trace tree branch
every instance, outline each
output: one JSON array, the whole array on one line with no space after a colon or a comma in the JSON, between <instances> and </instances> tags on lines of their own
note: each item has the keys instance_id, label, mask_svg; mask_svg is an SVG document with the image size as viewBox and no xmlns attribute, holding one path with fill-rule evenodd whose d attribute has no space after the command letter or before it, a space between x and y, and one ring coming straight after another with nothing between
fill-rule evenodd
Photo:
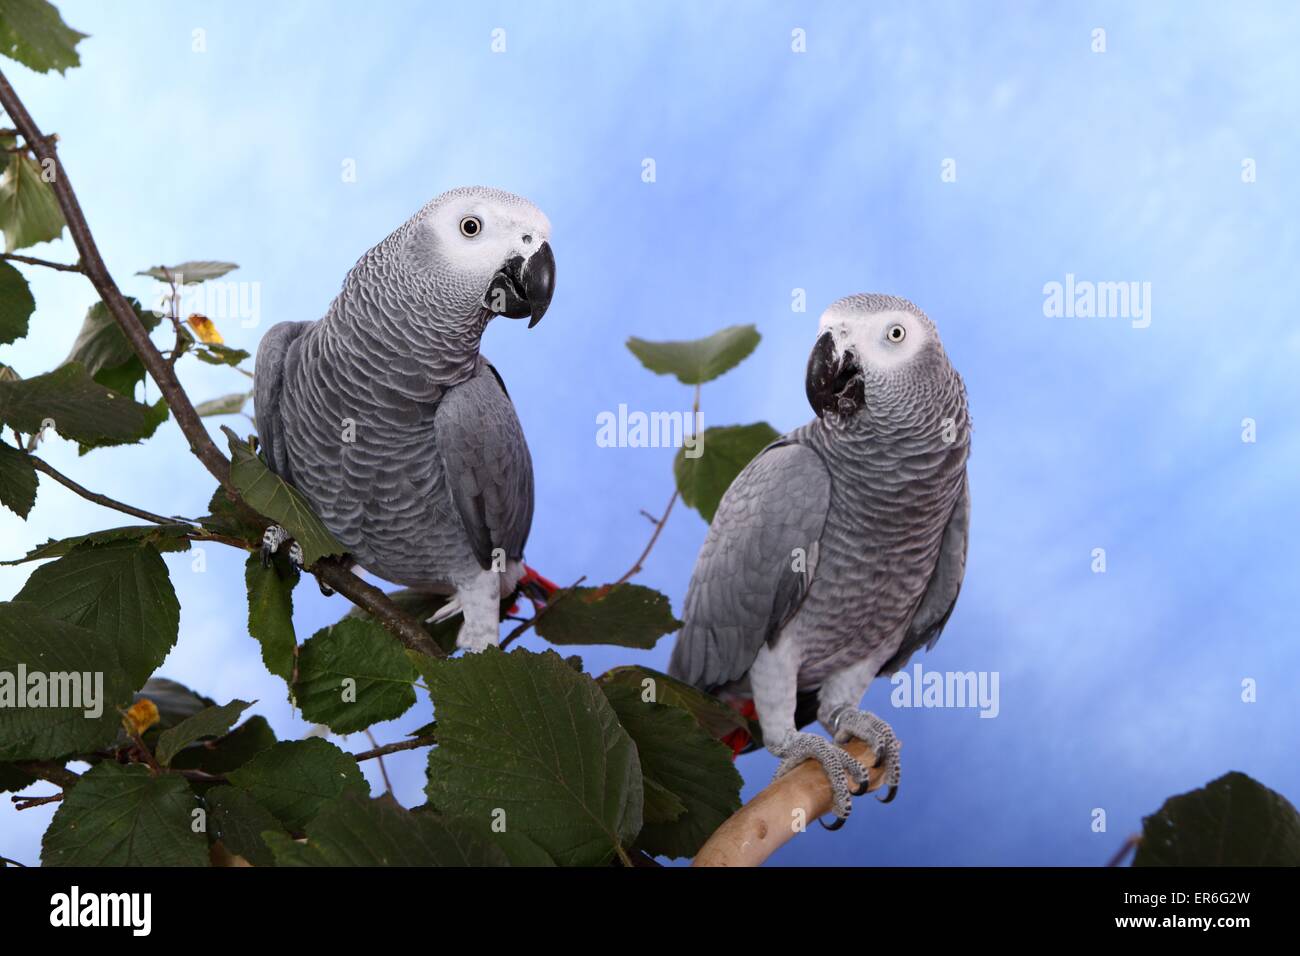
<instances>
[{"instance_id":1,"label":"tree branch","mask_svg":"<svg viewBox=\"0 0 1300 956\"><path fill-rule=\"evenodd\" d=\"M0 253L0 259L24 263L61 271L83 273L82 265L61 263L14 253Z\"/></svg>"},{"instance_id":2,"label":"tree branch","mask_svg":"<svg viewBox=\"0 0 1300 956\"><path fill-rule=\"evenodd\" d=\"M54 171L52 187L81 260L82 270L88 277L161 392L194 453L214 477L224 486L229 483L229 462L214 443L176 376L175 370L168 364L150 338L149 333L122 294L108 271L94 240L68 176L50 139L43 135L4 74L0 70L0 103L41 162L52 164Z\"/></svg>"},{"instance_id":3,"label":"tree branch","mask_svg":"<svg viewBox=\"0 0 1300 956\"><path fill-rule=\"evenodd\" d=\"M426 735L399 742L380 746L373 749L352 755L357 762L365 760L379 758L393 753L415 749L436 744L436 738L432 735Z\"/></svg>"},{"instance_id":4,"label":"tree branch","mask_svg":"<svg viewBox=\"0 0 1300 956\"><path fill-rule=\"evenodd\" d=\"M771 783L717 829L697 854L692 865L697 867L716 866L724 867L759 866L797 833L831 810L832 802L831 786L826 774L816 761L809 760ZM856 739L848 742L843 748L868 767L876 757L865 742ZM869 792L878 789L883 781L884 767L869 770Z\"/></svg>"},{"instance_id":5,"label":"tree branch","mask_svg":"<svg viewBox=\"0 0 1300 956\"><path fill-rule=\"evenodd\" d=\"M179 381L172 363L165 359L150 338L149 333L115 283L100 254L66 172L54 146L54 138L43 135L4 74L0 70L0 103L41 163L50 162L55 171L52 187L80 256L80 271L88 277L159 389L195 455L220 484L237 494L229 482L230 463L213 441ZM410 648L435 658L445 656L416 619L393 604L382 591L370 585L337 562L321 561L312 569L317 578L374 616Z\"/></svg>"},{"instance_id":6,"label":"tree branch","mask_svg":"<svg viewBox=\"0 0 1300 956\"><path fill-rule=\"evenodd\" d=\"M67 789L75 785L79 779L79 775L54 762L40 761L21 761L14 764L19 770L37 778L54 784L63 789Z\"/></svg>"},{"instance_id":7,"label":"tree branch","mask_svg":"<svg viewBox=\"0 0 1300 956\"><path fill-rule=\"evenodd\" d=\"M310 571L318 580L344 595L355 605L365 611L394 634L409 649L433 658L446 658L446 654L433 640L418 620L395 605L384 592L362 579L336 558L328 557L315 562Z\"/></svg>"}]
</instances>

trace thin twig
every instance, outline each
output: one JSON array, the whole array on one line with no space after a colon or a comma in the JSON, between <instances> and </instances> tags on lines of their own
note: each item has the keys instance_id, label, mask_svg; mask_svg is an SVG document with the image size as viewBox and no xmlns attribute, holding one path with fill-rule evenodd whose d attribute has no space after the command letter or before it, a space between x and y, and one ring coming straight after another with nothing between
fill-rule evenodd
<instances>
[{"instance_id":1,"label":"thin twig","mask_svg":"<svg viewBox=\"0 0 1300 956\"><path fill-rule=\"evenodd\" d=\"M84 271L79 263L73 264L61 263L30 256L12 253L0 253L0 259L13 261L47 268L60 271L80 273Z\"/></svg>"},{"instance_id":2,"label":"thin twig","mask_svg":"<svg viewBox=\"0 0 1300 956\"><path fill-rule=\"evenodd\" d=\"M118 501L87 489L58 471L42 459L30 454L28 459L35 469L51 477L56 481L83 498L106 507L156 524L171 525L184 523L152 513Z\"/></svg>"},{"instance_id":3,"label":"thin twig","mask_svg":"<svg viewBox=\"0 0 1300 956\"><path fill-rule=\"evenodd\" d=\"M609 587L614 587L624 583L643 570L644 563L657 542L680 494L678 490L675 490L662 514L657 520L643 509L639 512L655 524L654 530L645 548L629 570ZM692 415L692 423L697 422L700 408L701 386L696 384L694 392Z\"/></svg>"},{"instance_id":4,"label":"thin twig","mask_svg":"<svg viewBox=\"0 0 1300 956\"><path fill-rule=\"evenodd\" d=\"M20 811L61 801L64 797L64 792L60 791L54 794L42 797L25 797L16 795L11 797L15 809Z\"/></svg>"},{"instance_id":5,"label":"thin twig","mask_svg":"<svg viewBox=\"0 0 1300 956\"><path fill-rule=\"evenodd\" d=\"M649 541L640 555L629 570L609 587L613 587L624 583L643 570L643 564L654 547L661 534L671 512L679 496L679 492L675 489L664 511L658 520Z\"/></svg>"},{"instance_id":6,"label":"thin twig","mask_svg":"<svg viewBox=\"0 0 1300 956\"><path fill-rule=\"evenodd\" d=\"M4 856L0 856L0 865L4 865L19 868L27 868L26 865L18 861Z\"/></svg>"},{"instance_id":7,"label":"thin twig","mask_svg":"<svg viewBox=\"0 0 1300 956\"><path fill-rule=\"evenodd\" d=\"M1108 867L1117 867L1121 865L1125 857L1139 846L1141 842L1141 836L1138 834L1133 834L1128 837L1114 856L1110 859L1106 865Z\"/></svg>"},{"instance_id":8,"label":"thin twig","mask_svg":"<svg viewBox=\"0 0 1300 956\"><path fill-rule=\"evenodd\" d=\"M543 608L525 621L514 628L499 644L500 649L504 650L514 641L535 625L547 612L563 599L571 594L586 578L585 574L568 587L559 591L550 597Z\"/></svg>"},{"instance_id":9,"label":"thin twig","mask_svg":"<svg viewBox=\"0 0 1300 956\"><path fill-rule=\"evenodd\" d=\"M358 753L353 755L355 760L360 761L377 758L381 758L385 755L432 745L436 744L436 737L432 735L425 735L404 741L375 747L374 749Z\"/></svg>"},{"instance_id":10,"label":"thin twig","mask_svg":"<svg viewBox=\"0 0 1300 956\"><path fill-rule=\"evenodd\" d=\"M370 729L366 728L364 732L375 750L375 758L379 767L380 773L385 785L385 792L391 796L393 792L392 785L385 766L383 758L383 753L379 752L380 748L376 739Z\"/></svg>"}]
</instances>

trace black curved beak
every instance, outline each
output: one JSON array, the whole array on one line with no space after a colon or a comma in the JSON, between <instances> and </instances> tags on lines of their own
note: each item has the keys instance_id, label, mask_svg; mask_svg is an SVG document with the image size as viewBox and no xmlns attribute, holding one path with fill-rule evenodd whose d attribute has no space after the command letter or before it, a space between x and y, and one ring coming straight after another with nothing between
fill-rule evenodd
<instances>
[{"instance_id":1,"label":"black curved beak","mask_svg":"<svg viewBox=\"0 0 1300 956\"><path fill-rule=\"evenodd\" d=\"M806 392L810 405L820 419L829 411L842 416L851 415L864 406L865 400L862 370L851 350L837 357L832 335L828 332L820 336L810 356L806 377Z\"/></svg>"},{"instance_id":2,"label":"black curved beak","mask_svg":"<svg viewBox=\"0 0 1300 956\"><path fill-rule=\"evenodd\" d=\"M512 318L530 317L529 328L535 326L546 312L553 294L555 281L555 260L549 243L543 242L526 260L518 255L511 257L493 277L484 295L484 305L489 311Z\"/></svg>"}]
</instances>

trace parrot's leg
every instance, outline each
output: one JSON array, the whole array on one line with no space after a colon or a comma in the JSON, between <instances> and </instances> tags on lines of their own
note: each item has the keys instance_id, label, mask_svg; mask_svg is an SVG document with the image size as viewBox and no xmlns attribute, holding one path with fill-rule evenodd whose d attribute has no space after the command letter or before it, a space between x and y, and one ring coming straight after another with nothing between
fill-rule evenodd
<instances>
[{"instance_id":1,"label":"parrot's leg","mask_svg":"<svg viewBox=\"0 0 1300 956\"><path fill-rule=\"evenodd\" d=\"M456 640L456 646L472 652L479 652L489 646L497 645L500 638L500 627L501 573L490 570L481 570L474 577L458 586L454 594L429 620L436 623L449 619L459 613L463 613L464 619Z\"/></svg>"},{"instance_id":2,"label":"parrot's leg","mask_svg":"<svg viewBox=\"0 0 1300 956\"><path fill-rule=\"evenodd\" d=\"M887 795L880 801L887 804L894 799L900 782L899 744L891 726L871 712L859 710L858 705L879 669L879 661L868 659L832 675L824 682L819 692L818 718L837 744L842 744L853 738L866 742L876 756L875 767L884 767L884 781L888 786Z\"/></svg>"},{"instance_id":3,"label":"parrot's leg","mask_svg":"<svg viewBox=\"0 0 1300 956\"><path fill-rule=\"evenodd\" d=\"M774 646L764 644L749 672L751 689L767 749L781 760L775 776L780 777L806 760L813 759L821 765L831 785L833 801L832 808L838 822L828 828L837 830L847 819L851 810L851 797L865 792L868 771L855 757L817 734L798 732L795 723L798 667L797 642L786 636Z\"/></svg>"}]
</instances>

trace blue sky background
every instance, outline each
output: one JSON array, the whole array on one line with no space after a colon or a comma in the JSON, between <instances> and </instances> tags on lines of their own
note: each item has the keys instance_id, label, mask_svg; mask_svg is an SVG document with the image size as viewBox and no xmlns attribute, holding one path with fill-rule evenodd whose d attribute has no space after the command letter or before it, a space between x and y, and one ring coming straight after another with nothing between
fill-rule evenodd
<instances>
[{"instance_id":1,"label":"blue sky background","mask_svg":"<svg viewBox=\"0 0 1300 956\"><path fill-rule=\"evenodd\" d=\"M1187 3L977 4L595 3L62 3L65 20L85 33L82 67L62 77L2 67L59 149L108 264L128 293L155 294L136 269L194 258L232 259L242 267L229 278L261 284L261 325L218 320L228 343L251 350L271 323L321 316L355 258L444 188L481 182L529 195L552 219L559 289L540 327L497 322L483 347L509 383L534 454L538 502L528 559L557 582L613 580L632 563L671 490L671 450L598 448L595 418L604 409L688 409L689 389L644 371L622 345L627 337L692 338L733 323L756 323L764 339L749 361L703 390L706 425L767 420L783 432L810 419L802 378L819 311L842 295L870 290L908 296L933 317L969 390L974 422L972 539L965 590L941 643L920 660L927 669L999 671L1002 712L893 709L883 680L866 697L903 739L903 789L890 807L861 802L845 830L800 836L773 858L781 864L1102 864L1165 798L1238 768L1300 803L1300 650L1295 623L1300 329L1296 324L1300 131L1300 13L1292 5ZM241 553L210 547L204 574L183 554L167 560L183 607L180 642L160 672L220 700L252 696L283 738L306 734L245 632ZM213 484L170 423L145 448L99 450L84 458L56 437L42 451L63 472L107 494L164 513L200 514ZM26 267L39 306L32 336L0 353L25 376L47 370L65 357L94 291L78 278ZM1092 281L1150 281L1152 320L1045 318L1042 286L1070 274ZM125 522L44 480L30 524L0 511L5 556L44 540ZM705 523L679 509L639 579L681 603ZM33 864L52 807L16 812L0 805L0 853ZM300 640L348 610L306 583L295 593ZM238 373L186 362L184 377L196 401L242 388ZM422 802L423 756L408 753L387 762L401 800ZM652 652L585 650L591 672L629 661L665 667L672 639ZM762 753L740 760L748 797L767 783L776 761ZM377 735L395 741L430 718L425 701ZM0 569L0 596L16 593L30 567ZM26 252L72 261L67 239ZM491 30L506 29L507 53L490 53ZM1091 832L1092 808L1107 810L1108 833ZM791 312L792 289L807 289L808 312ZM791 52L793 28L807 30L807 53ZM1258 681L1258 702L1241 702L1244 678ZM1257 420L1258 442L1242 443L1244 417ZM643 158L656 159L657 182L641 182ZM1107 550L1106 574L1089 569L1096 547ZM207 52L191 51L193 29L206 29ZM1091 52L1095 27L1106 29L1107 52ZM1244 158L1256 160L1258 181L1242 183ZM944 159L956 160L956 182L940 180ZM357 182L341 181L347 158L356 160Z\"/></svg>"}]
</instances>

